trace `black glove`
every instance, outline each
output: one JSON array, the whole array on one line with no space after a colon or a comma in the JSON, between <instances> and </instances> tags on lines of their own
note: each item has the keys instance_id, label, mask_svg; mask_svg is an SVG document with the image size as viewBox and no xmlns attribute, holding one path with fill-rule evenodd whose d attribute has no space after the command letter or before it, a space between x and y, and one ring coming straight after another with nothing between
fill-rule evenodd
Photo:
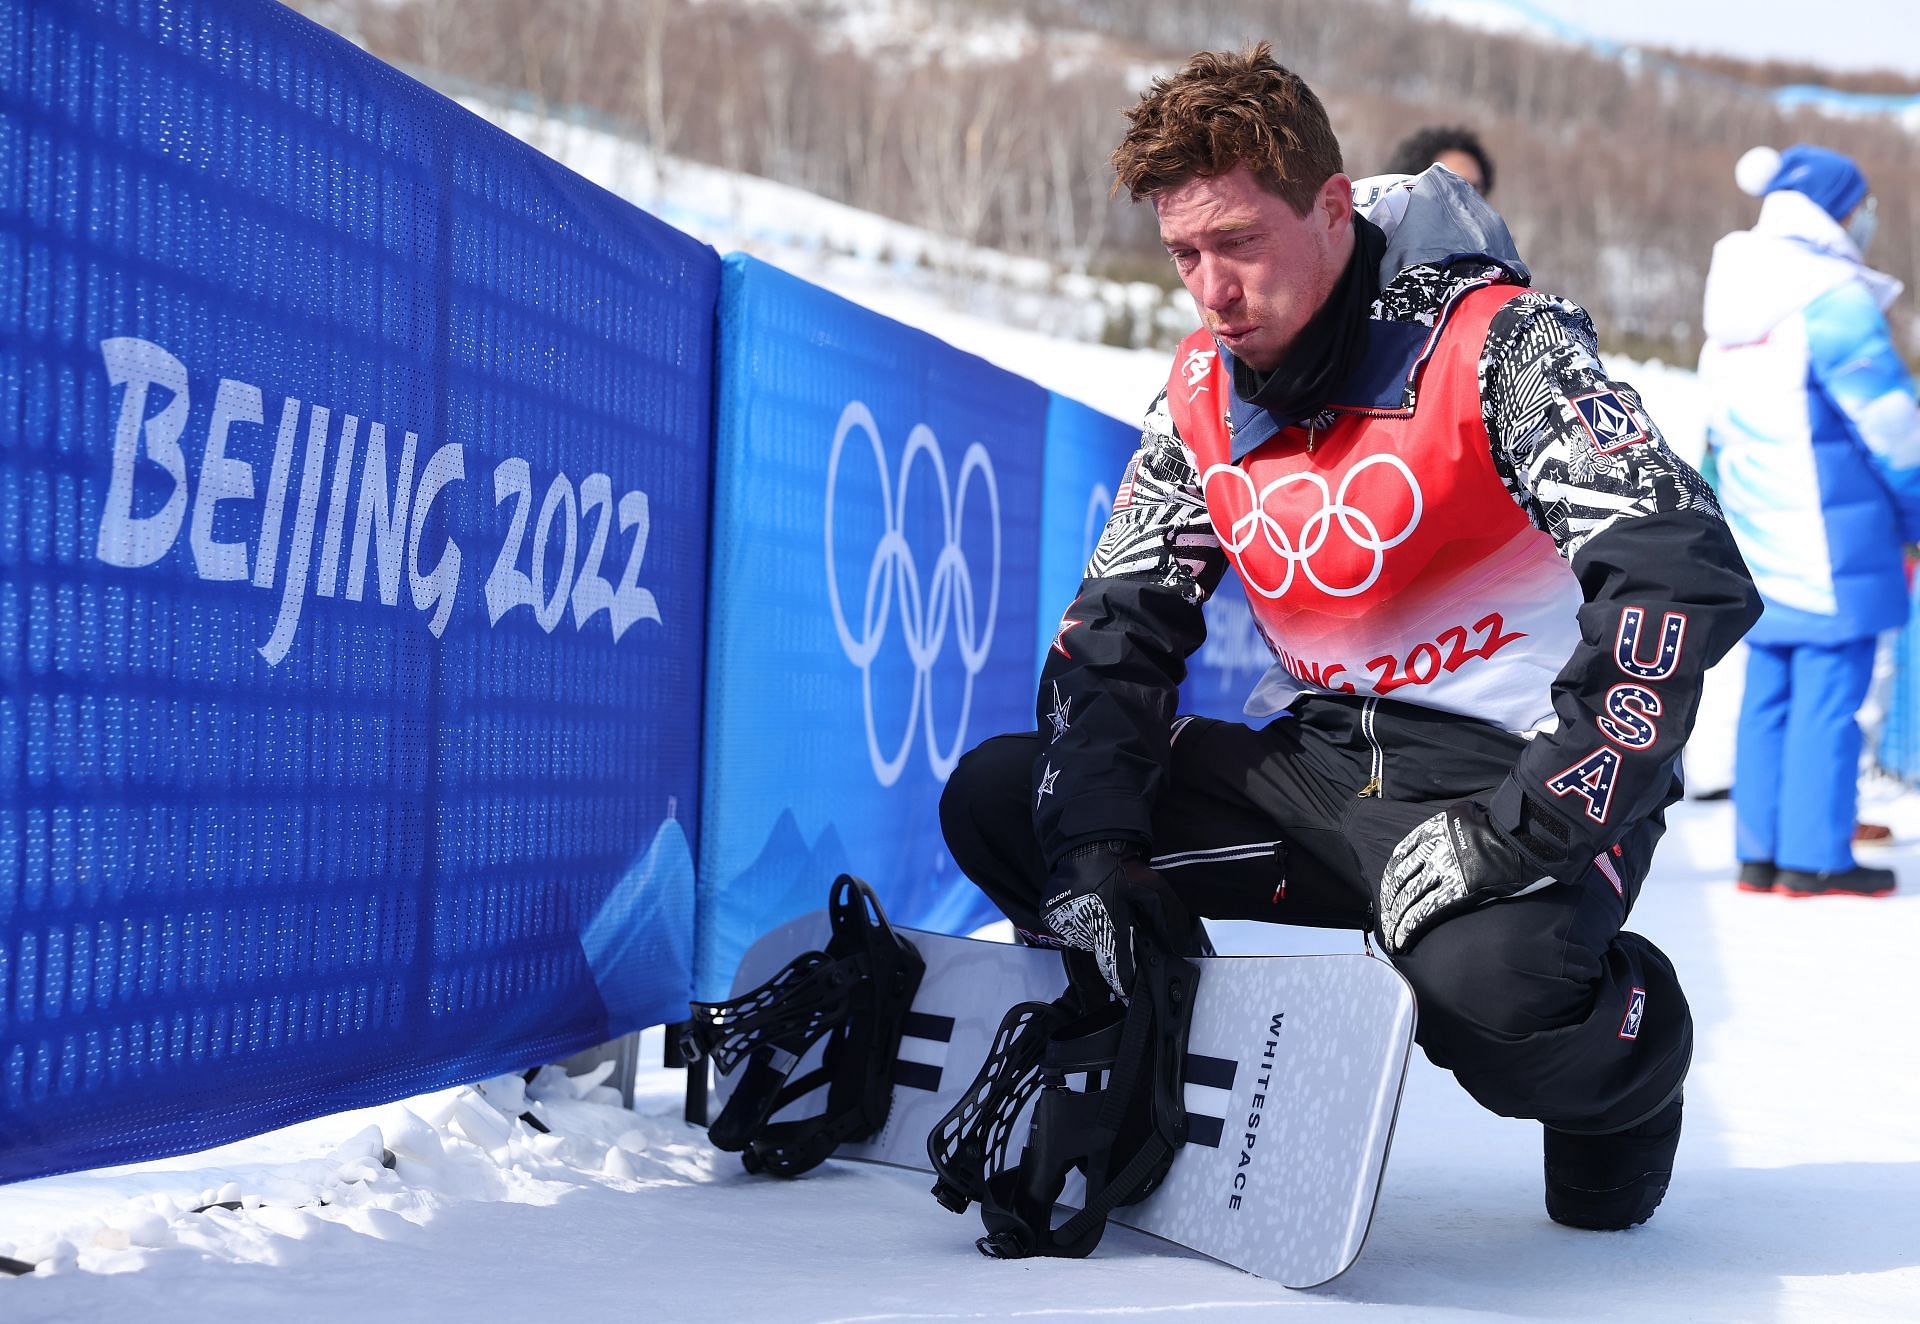
<instances>
[{"instance_id":1,"label":"black glove","mask_svg":"<svg viewBox=\"0 0 1920 1324\"><path fill-rule=\"evenodd\" d=\"M1193 926L1188 910L1132 842L1100 842L1074 848L1056 866L1041 907L1047 926L1067 947L1091 951L1102 976L1118 997L1127 997L1134 979L1134 936L1136 929L1146 929L1169 951L1182 951Z\"/></svg>"},{"instance_id":2,"label":"black glove","mask_svg":"<svg viewBox=\"0 0 1920 1324\"><path fill-rule=\"evenodd\" d=\"M1547 871L1493 826L1483 805L1469 801L1452 807L1420 823L1399 842L1386 866L1379 893L1382 941L1389 952L1403 952L1433 923L1489 900L1510 896L1544 880Z\"/></svg>"}]
</instances>

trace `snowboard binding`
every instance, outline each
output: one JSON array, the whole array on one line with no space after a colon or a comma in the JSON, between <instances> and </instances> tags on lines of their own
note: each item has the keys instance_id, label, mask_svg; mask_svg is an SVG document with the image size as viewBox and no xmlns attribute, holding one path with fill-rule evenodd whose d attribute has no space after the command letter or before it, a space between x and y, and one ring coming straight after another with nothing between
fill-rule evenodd
<instances>
[{"instance_id":1,"label":"snowboard binding","mask_svg":"<svg viewBox=\"0 0 1920 1324\"><path fill-rule=\"evenodd\" d=\"M870 885L844 873L835 880L829 903L831 934L825 950L801 953L761 986L725 1002L695 1002L679 1038L680 1057L692 1068L710 1057L726 1075L744 1062L744 1070L727 1104L709 1126L709 1140L719 1149L739 1152L748 1172L794 1178L820 1164L842 1143L865 1139L883 1126L890 1108L893 1071L905 1019L924 972L925 963L911 943L891 928ZM824 1086L827 1092L824 1111L813 1116L775 1121L773 1115ZM819 1064L795 1080L792 1074L823 1040Z\"/></svg>"},{"instance_id":2,"label":"snowboard binding","mask_svg":"<svg viewBox=\"0 0 1920 1324\"><path fill-rule=\"evenodd\" d=\"M1127 1004L1112 999L1087 953L1065 951L1070 986L1060 1000L1017 1004L1005 1015L979 1074L928 1137L928 1152L937 1177L933 1193L943 1206L958 1214L978 1200L986 1233L975 1242L983 1254L996 1258L1085 1257L1098 1245L1112 1210L1144 1200L1156 1189L1188 1135L1181 1083L1199 968L1137 933L1135 981ZM1085 1175L1086 1193L1082 1209L1055 1225L1054 1207L1072 1170ZM1016 1127L1030 1101L1033 1109L1018 1164L1009 1162ZM1072 1077L1083 1079L1083 1089L1069 1088Z\"/></svg>"}]
</instances>

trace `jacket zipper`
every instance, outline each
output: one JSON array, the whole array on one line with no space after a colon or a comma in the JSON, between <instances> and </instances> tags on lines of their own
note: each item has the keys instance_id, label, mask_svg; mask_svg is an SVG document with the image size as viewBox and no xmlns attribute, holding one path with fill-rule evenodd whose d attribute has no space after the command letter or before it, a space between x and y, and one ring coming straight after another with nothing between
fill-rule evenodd
<instances>
[{"instance_id":1,"label":"jacket zipper","mask_svg":"<svg viewBox=\"0 0 1920 1324\"><path fill-rule=\"evenodd\" d=\"M1370 779L1358 792L1356 798L1371 798L1383 793L1384 754L1375 729L1375 715L1379 701L1378 697L1368 697L1363 703L1361 718L1361 727L1370 749Z\"/></svg>"},{"instance_id":2,"label":"jacket zipper","mask_svg":"<svg viewBox=\"0 0 1920 1324\"><path fill-rule=\"evenodd\" d=\"M1438 314L1429 340L1413 366L1414 373L1422 370L1437 345L1439 333L1461 299L1467 295L1496 284L1492 279L1478 278L1453 291ZM1334 405L1328 407L1337 412L1373 418L1398 417L1410 417L1413 411L1407 407L1391 408ZM1308 451L1312 451L1311 431Z\"/></svg>"}]
</instances>

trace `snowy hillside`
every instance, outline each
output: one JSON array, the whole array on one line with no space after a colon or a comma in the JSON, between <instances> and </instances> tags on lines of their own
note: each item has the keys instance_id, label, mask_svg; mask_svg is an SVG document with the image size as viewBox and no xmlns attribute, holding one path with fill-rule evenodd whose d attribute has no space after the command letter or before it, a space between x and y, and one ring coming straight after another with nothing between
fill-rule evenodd
<instances>
[{"instance_id":1,"label":"snowy hillside","mask_svg":"<svg viewBox=\"0 0 1920 1324\"><path fill-rule=\"evenodd\" d=\"M596 127L469 100L467 107L579 173L721 251L748 253L1112 415L1130 419L1144 411L1165 372L1165 356L1157 351L1127 351L1097 343L1103 327L1117 316L1159 319L1178 337L1192 326L1191 306L1149 283L1121 284L1058 270L1042 262L964 245L947 236L878 216L772 181L678 158L660 158L641 145Z\"/></svg>"},{"instance_id":2,"label":"snowy hillside","mask_svg":"<svg viewBox=\"0 0 1920 1324\"><path fill-rule=\"evenodd\" d=\"M1124 350L1097 343L1102 329L1120 316L1154 319L1177 338L1196 325L1187 297L1144 282L1122 284L1059 270L1040 261L962 245L951 238L837 203L779 183L677 158L658 158L644 146L599 128L471 100L468 107L589 179L725 252L744 251L1124 421L1138 419L1164 380L1168 359L1159 350ZM1681 455L1697 462L1704 446L1705 413L1691 370L1613 359L1611 370L1640 389L1653 416Z\"/></svg>"},{"instance_id":3,"label":"snowy hillside","mask_svg":"<svg viewBox=\"0 0 1920 1324\"><path fill-rule=\"evenodd\" d=\"M1368 1320L1910 1320L1920 1315L1920 1091L1911 1018L1920 993L1920 795L1901 794L1866 808L1899 834L1883 858L1903 873L1907 890L1888 900L1799 902L1736 893L1730 882L1731 819L1726 803L1680 804L1633 923L1675 957L1698 1018L1698 1048L1674 1190L1652 1224L1625 1234L1586 1234L1550 1224L1541 1209L1538 1126L1487 1115L1425 1060L1415 1061L1369 1249L1350 1273L1316 1293L1292 1293L1121 1228L1087 1261L988 1262L973 1250L978 1221L941 1210L924 1175L835 1162L796 1183L752 1178L678 1119L679 1073L644 1070L635 1112L592 1077L512 1077L306 1124L206 1153L0 1188L0 1257L31 1272L0 1280L0 1320L202 1324L202 1320L495 1321L528 1315L649 1320L858 1320L1158 1318L1264 1319L1285 1308ZM1158 354L1111 350L1069 334L1075 301L1111 307L1134 296L979 252L922 264L927 235L764 183L679 164L660 170L636 150L577 131L505 118L539 146L722 248L747 249L1117 416L1137 414L1165 369ZM1682 448L1697 454L1699 409L1690 374L1653 365L1619 366ZM1229 951L1355 949L1356 939L1235 925L1216 935ZM660 1060L657 1031L642 1060Z\"/></svg>"}]
</instances>

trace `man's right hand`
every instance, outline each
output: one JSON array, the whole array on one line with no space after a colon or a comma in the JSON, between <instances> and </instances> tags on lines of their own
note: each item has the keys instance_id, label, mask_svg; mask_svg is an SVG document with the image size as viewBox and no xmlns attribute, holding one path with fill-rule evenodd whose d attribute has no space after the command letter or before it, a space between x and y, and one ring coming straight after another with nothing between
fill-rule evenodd
<instances>
[{"instance_id":1,"label":"man's right hand","mask_svg":"<svg viewBox=\"0 0 1920 1324\"><path fill-rule=\"evenodd\" d=\"M1397 845L1385 869L1380 889L1381 936L1388 953L1402 954L1432 925L1485 902L1513 895L1546 880L1546 871L1494 826L1484 805L1469 801L1452 806L1417 825Z\"/></svg>"},{"instance_id":2,"label":"man's right hand","mask_svg":"<svg viewBox=\"0 0 1920 1324\"><path fill-rule=\"evenodd\" d=\"M1192 927L1191 915L1157 872L1152 869L1138 846L1128 842L1103 842L1075 847L1056 865L1042 904L1042 914L1050 930L1068 947L1091 951L1101 973L1118 998L1127 998L1134 979L1134 935L1137 928L1149 930L1168 951L1177 951Z\"/></svg>"}]
</instances>

